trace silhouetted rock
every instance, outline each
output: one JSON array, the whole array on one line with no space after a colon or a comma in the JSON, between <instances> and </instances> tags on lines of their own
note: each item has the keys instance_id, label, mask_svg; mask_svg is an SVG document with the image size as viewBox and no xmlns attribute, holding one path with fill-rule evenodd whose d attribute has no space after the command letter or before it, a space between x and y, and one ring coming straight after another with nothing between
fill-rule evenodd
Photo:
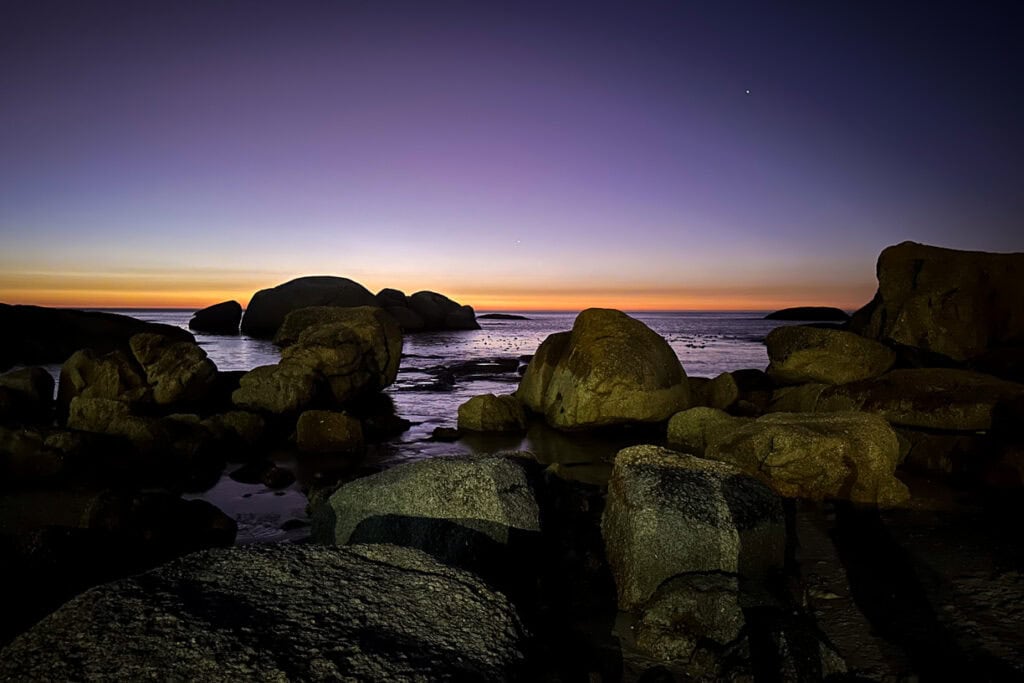
<instances>
[{"instance_id":1,"label":"silhouetted rock","mask_svg":"<svg viewBox=\"0 0 1024 683\"><path fill-rule=\"evenodd\" d=\"M530 318L526 316L516 314L494 313L487 313L489 314L478 315L476 319L511 320L530 320Z\"/></svg>"},{"instance_id":2,"label":"silhouetted rock","mask_svg":"<svg viewBox=\"0 0 1024 683\"><path fill-rule=\"evenodd\" d=\"M408 298L405 293L400 290L389 288L384 288L376 294L377 301L379 305L385 308L396 307L403 307L407 308L409 304Z\"/></svg>"},{"instance_id":3,"label":"silhouetted rock","mask_svg":"<svg viewBox=\"0 0 1024 683\"><path fill-rule=\"evenodd\" d=\"M616 457L608 489L608 500L601 524L608 560L617 584L619 609L629 611L642 607L665 581L677 575L693 572L738 574L745 577L760 577L784 566L785 522L781 500L770 488L730 465L685 455L659 447L645 445L623 449Z\"/></svg>"},{"instance_id":4,"label":"silhouetted rock","mask_svg":"<svg viewBox=\"0 0 1024 683\"><path fill-rule=\"evenodd\" d=\"M470 574L441 565L419 551L391 546L332 548L310 545L254 545L199 552L139 576L102 586L77 597L11 643L0 654L0 678L30 677L42 680L317 680L340 679L383 681L412 679L437 680L509 680L515 678L524 656L526 633L509 601Z\"/></svg>"},{"instance_id":5,"label":"silhouetted rock","mask_svg":"<svg viewBox=\"0 0 1024 683\"><path fill-rule=\"evenodd\" d=\"M766 373L780 384L798 384L812 382L831 384L840 384L878 377L890 369L895 361L895 353L883 344L846 331L822 329L803 326L787 326L774 329L767 336L765 341L770 362Z\"/></svg>"},{"instance_id":6,"label":"silhouetted rock","mask_svg":"<svg viewBox=\"0 0 1024 683\"><path fill-rule=\"evenodd\" d=\"M815 410L821 412L858 410L878 414L893 424L910 427L962 431L988 430L991 426L993 411L1002 402L1024 395L1024 385L969 371L945 368L896 369L878 378L826 388L819 396Z\"/></svg>"},{"instance_id":7,"label":"silhouetted rock","mask_svg":"<svg viewBox=\"0 0 1024 683\"><path fill-rule=\"evenodd\" d=\"M422 317L410 308L397 306L391 306L384 309L396 320L403 331L410 332L424 331L426 325Z\"/></svg>"},{"instance_id":8,"label":"silhouetted rock","mask_svg":"<svg viewBox=\"0 0 1024 683\"><path fill-rule=\"evenodd\" d=\"M867 413L772 413L724 434L708 443L705 457L728 463L764 481L783 496L811 499L840 499L869 504L896 505L909 497L906 486L893 475L900 456L898 437L885 420Z\"/></svg>"},{"instance_id":9,"label":"silhouetted rock","mask_svg":"<svg viewBox=\"0 0 1024 683\"><path fill-rule=\"evenodd\" d=\"M243 311L241 305L236 301L232 300L219 303L197 311L190 320L188 325L190 329L208 334L229 335L238 335Z\"/></svg>"},{"instance_id":10,"label":"silhouetted rock","mask_svg":"<svg viewBox=\"0 0 1024 683\"><path fill-rule=\"evenodd\" d=\"M309 452L334 453L355 451L363 447L363 430L359 420L344 413L324 410L310 410L302 413L298 420L296 428L296 443L301 450Z\"/></svg>"},{"instance_id":11,"label":"silhouetted rock","mask_svg":"<svg viewBox=\"0 0 1024 683\"><path fill-rule=\"evenodd\" d=\"M961 361L972 359L994 348L1006 345L1020 345L1024 338L1024 253L1002 254L953 250L907 242L884 249L877 262L878 291L873 301L855 314L850 329L866 336L883 341L889 340Z\"/></svg>"},{"instance_id":12,"label":"silhouetted rock","mask_svg":"<svg viewBox=\"0 0 1024 683\"><path fill-rule=\"evenodd\" d=\"M117 349L126 350L129 338L137 333L148 332L165 335L177 340L194 340L190 333L174 326L144 322L128 316L102 312L91 312L20 305L0 304L0 328L5 332L0 337L0 370L15 364L33 364L62 363L76 351L87 348L102 354Z\"/></svg>"},{"instance_id":13,"label":"silhouetted rock","mask_svg":"<svg viewBox=\"0 0 1024 683\"><path fill-rule=\"evenodd\" d=\"M486 394L473 397L458 407L458 429L477 432L514 432L525 431L526 425L526 419L521 403L512 395L500 395Z\"/></svg>"},{"instance_id":14,"label":"silhouetted rock","mask_svg":"<svg viewBox=\"0 0 1024 683\"><path fill-rule=\"evenodd\" d=\"M469 306L461 305L445 296L432 291L420 291L410 296L408 306L424 320L424 330L472 330L479 329L473 309Z\"/></svg>"},{"instance_id":15,"label":"silhouetted rock","mask_svg":"<svg viewBox=\"0 0 1024 683\"><path fill-rule=\"evenodd\" d=\"M249 336L270 338L274 336L290 311L315 306L326 306L349 307L378 305L376 297L363 286L347 278L330 276L310 276L296 279L269 289L260 290L253 295L242 319L241 331Z\"/></svg>"},{"instance_id":16,"label":"silhouetted rock","mask_svg":"<svg viewBox=\"0 0 1024 683\"><path fill-rule=\"evenodd\" d=\"M807 306L805 307L794 307L782 309L768 314L764 319L769 320L796 321L827 321L844 322L850 320L850 315L840 309L832 307Z\"/></svg>"},{"instance_id":17,"label":"silhouetted rock","mask_svg":"<svg viewBox=\"0 0 1024 683\"><path fill-rule=\"evenodd\" d=\"M11 371L0 375L0 421L47 421L51 418L54 393L54 380L48 371L38 367L30 367Z\"/></svg>"},{"instance_id":18,"label":"silhouetted rock","mask_svg":"<svg viewBox=\"0 0 1024 683\"><path fill-rule=\"evenodd\" d=\"M557 428L570 429L639 422L660 422L689 406L689 393L686 375L675 353L665 340L642 323L618 311L606 309L588 309L579 314L571 331L551 335L541 344L523 376L516 395L531 410L544 416L547 423Z\"/></svg>"}]
</instances>

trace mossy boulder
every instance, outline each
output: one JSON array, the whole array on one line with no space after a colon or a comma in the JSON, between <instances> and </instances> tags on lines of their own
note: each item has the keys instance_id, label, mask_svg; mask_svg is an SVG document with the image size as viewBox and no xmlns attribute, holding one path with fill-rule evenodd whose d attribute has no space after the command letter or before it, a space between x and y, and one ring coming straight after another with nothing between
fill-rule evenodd
<instances>
[{"instance_id":1,"label":"mossy boulder","mask_svg":"<svg viewBox=\"0 0 1024 683\"><path fill-rule=\"evenodd\" d=\"M363 447L363 430L359 420L342 412L323 410L307 410L300 415L296 427L296 443L302 451L326 453L335 452L354 452Z\"/></svg>"},{"instance_id":2,"label":"mossy boulder","mask_svg":"<svg viewBox=\"0 0 1024 683\"><path fill-rule=\"evenodd\" d=\"M458 407L458 429L463 430L481 432L517 432L524 431L526 426L525 414L522 406L514 395L500 395L487 394L473 397Z\"/></svg>"},{"instance_id":3,"label":"mossy boulder","mask_svg":"<svg viewBox=\"0 0 1024 683\"><path fill-rule=\"evenodd\" d=\"M769 404L774 385L772 379L763 371L755 369L742 369L734 371L721 373L706 384L703 389L703 403L709 407L748 417L760 415Z\"/></svg>"},{"instance_id":4,"label":"mossy boulder","mask_svg":"<svg viewBox=\"0 0 1024 683\"><path fill-rule=\"evenodd\" d=\"M778 384L793 384L812 383L841 384L873 378L882 375L892 367L895 360L895 353L883 344L846 331L800 326L787 326L774 329L767 336L765 341L770 361L767 372Z\"/></svg>"},{"instance_id":5,"label":"mossy boulder","mask_svg":"<svg viewBox=\"0 0 1024 683\"><path fill-rule=\"evenodd\" d=\"M516 394L527 408L542 415L551 426L563 429L578 429L620 424L661 422L689 406L689 393L686 375L675 353L665 340L642 323L618 311L606 309L588 309L579 314L571 332L551 335L541 345L528 366Z\"/></svg>"},{"instance_id":6,"label":"mossy boulder","mask_svg":"<svg viewBox=\"0 0 1024 683\"><path fill-rule=\"evenodd\" d=\"M821 383L810 383L797 385L780 387L773 392L766 412L815 412L819 396L830 385Z\"/></svg>"},{"instance_id":7,"label":"mossy boulder","mask_svg":"<svg viewBox=\"0 0 1024 683\"><path fill-rule=\"evenodd\" d=\"M217 375L217 368L198 344L188 341L178 341L164 336L151 333L140 333L128 340L135 359L145 374L146 380L152 389L153 401L159 405L171 405L179 403L194 403L202 400L214 385Z\"/></svg>"},{"instance_id":8,"label":"mossy boulder","mask_svg":"<svg viewBox=\"0 0 1024 683\"><path fill-rule=\"evenodd\" d=\"M617 585L619 609L629 611L642 607L665 581L679 574L694 572L737 574L746 577L762 577L784 566L785 522L781 500L769 487L732 466L652 446L636 446L621 450L615 458L602 525L606 554Z\"/></svg>"},{"instance_id":9,"label":"mossy boulder","mask_svg":"<svg viewBox=\"0 0 1024 683\"><path fill-rule=\"evenodd\" d=\"M256 367L241 377L239 388L232 393L232 400L235 405L243 409L279 415L299 413L312 403L318 394L321 378L313 369L299 365L284 364Z\"/></svg>"},{"instance_id":10,"label":"mossy boulder","mask_svg":"<svg viewBox=\"0 0 1024 683\"><path fill-rule=\"evenodd\" d=\"M731 432L751 422L754 418L736 417L718 409L705 407L696 407L674 414L668 423L667 438L670 447L694 455L703 456L709 444L722 438Z\"/></svg>"},{"instance_id":11,"label":"mossy boulder","mask_svg":"<svg viewBox=\"0 0 1024 683\"><path fill-rule=\"evenodd\" d=\"M58 402L65 410L75 397L106 399L122 401L128 403L146 403L152 401L152 391L146 380L145 373L131 355L119 350L103 354L86 349L74 352L64 363L61 369L58 388Z\"/></svg>"},{"instance_id":12,"label":"mossy boulder","mask_svg":"<svg viewBox=\"0 0 1024 683\"><path fill-rule=\"evenodd\" d=\"M899 504L909 497L906 486L893 476L900 457L899 443L896 434L884 419L867 413L772 413L730 432L710 443L705 453L706 457L731 464L767 483L783 496L810 499L840 499L883 506Z\"/></svg>"}]
</instances>

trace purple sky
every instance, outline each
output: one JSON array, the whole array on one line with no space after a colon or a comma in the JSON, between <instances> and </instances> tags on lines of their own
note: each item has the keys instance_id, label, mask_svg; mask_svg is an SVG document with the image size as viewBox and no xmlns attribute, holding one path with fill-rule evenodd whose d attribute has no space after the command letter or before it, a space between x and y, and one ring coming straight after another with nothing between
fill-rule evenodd
<instances>
[{"instance_id":1,"label":"purple sky","mask_svg":"<svg viewBox=\"0 0 1024 683\"><path fill-rule=\"evenodd\" d=\"M1004 4L964 3L394 2L8 2L0 14L0 301L89 305L204 304L232 296L245 303L252 291L303 274L339 274L372 288L437 289L480 307L756 308L801 303L859 305L874 291L874 260L883 246L909 239L959 248L1024 251L1024 151L1021 22Z\"/></svg>"}]
</instances>

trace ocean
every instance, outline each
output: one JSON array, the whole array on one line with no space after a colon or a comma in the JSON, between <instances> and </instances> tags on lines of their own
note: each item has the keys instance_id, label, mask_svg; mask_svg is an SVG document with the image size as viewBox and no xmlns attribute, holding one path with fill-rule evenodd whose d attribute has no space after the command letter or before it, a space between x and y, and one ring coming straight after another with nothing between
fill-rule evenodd
<instances>
[{"instance_id":1,"label":"ocean","mask_svg":"<svg viewBox=\"0 0 1024 683\"><path fill-rule=\"evenodd\" d=\"M387 391L399 416L411 421L413 426L399 437L373 447L358 464L345 459L277 454L274 459L294 470L299 480L289 489L273 491L259 485L240 484L226 475L209 491L189 496L208 500L235 517L239 524L238 542L285 542L299 540L308 534L304 488L329 469L343 479L404 462L446 453L506 450L529 450L552 462L568 458L594 459L607 456L618 444L575 438L572 443L556 434L532 431L525 437L465 438L455 443L432 442L429 438L435 427L456 425L458 406L476 394L513 392L517 387L520 367L549 334L571 329L575 313L522 312L526 320L480 319L481 330L406 335L398 380ZM631 314L665 338L677 353L688 376L712 377L723 372L746 368L765 369L768 361L763 339L770 330L784 323L762 319L766 312L639 312ZM246 370L277 362L280 352L270 341L250 338L195 334L197 341L220 370ZM111 312L186 328L193 311L173 309L118 309Z\"/></svg>"}]
</instances>

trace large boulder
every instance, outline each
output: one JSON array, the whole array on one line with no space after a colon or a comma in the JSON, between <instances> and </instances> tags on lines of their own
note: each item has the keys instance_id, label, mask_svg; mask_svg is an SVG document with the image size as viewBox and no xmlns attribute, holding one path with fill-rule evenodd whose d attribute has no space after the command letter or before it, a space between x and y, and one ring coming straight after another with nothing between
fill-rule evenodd
<instances>
[{"instance_id":1,"label":"large boulder","mask_svg":"<svg viewBox=\"0 0 1024 683\"><path fill-rule=\"evenodd\" d=\"M661 422L690 405L687 377L675 353L665 340L642 323L619 311L606 309L588 309L579 314L571 332L551 335L541 344L521 380L517 395L529 409L544 416L551 426L564 429L589 428L616 424Z\"/></svg>"},{"instance_id":2,"label":"large boulder","mask_svg":"<svg viewBox=\"0 0 1024 683\"><path fill-rule=\"evenodd\" d=\"M830 384L840 384L878 377L890 369L895 361L895 353L883 344L846 331L799 326L786 326L773 329L765 339L770 363L767 370L768 375L781 384L823 383Z\"/></svg>"},{"instance_id":3,"label":"large boulder","mask_svg":"<svg viewBox=\"0 0 1024 683\"><path fill-rule=\"evenodd\" d=\"M960 361L972 359L998 346L1024 344L1024 253L1002 254L953 250L908 242L883 249L877 264L878 290L874 300L855 315L851 324L854 331L879 340L888 340Z\"/></svg>"},{"instance_id":4,"label":"large boulder","mask_svg":"<svg viewBox=\"0 0 1024 683\"><path fill-rule=\"evenodd\" d=\"M471 574L438 564L422 552L391 546L332 548L310 545L253 545L198 552L141 575L96 588L75 598L15 640L0 653L0 678L50 680L144 680L148 679L214 681L241 680L506 680L515 678L524 656L526 633L510 602Z\"/></svg>"},{"instance_id":5,"label":"large boulder","mask_svg":"<svg viewBox=\"0 0 1024 683\"><path fill-rule=\"evenodd\" d=\"M102 354L118 349L126 350L129 338L140 332L152 332L180 340L193 340L193 336L184 330L173 326L146 322L127 316L101 312L91 312L33 306L0 304L0 328L5 332L0 337L0 370L15 364L35 364L62 363L77 350L87 348Z\"/></svg>"},{"instance_id":6,"label":"large boulder","mask_svg":"<svg viewBox=\"0 0 1024 683\"><path fill-rule=\"evenodd\" d=\"M242 306L236 301L232 300L219 303L197 311L190 320L188 325L190 329L199 332L222 335L238 335L243 311Z\"/></svg>"},{"instance_id":7,"label":"large boulder","mask_svg":"<svg viewBox=\"0 0 1024 683\"><path fill-rule=\"evenodd\" d=\"M377 306L378 302L372 293L361 285L347 278L330 276L310 276L295 279L272 288L258 291L251 298L241 323L241 331L248 336L269 338L274 336L290 311L313 306L333 306L340 307Z\"/></svg>"},{"instance_id":8,"label":"large boulder","mask_svg":"<svg viewBox=\"0 0 1024 683\"><path fill-rule=\"evenodd\" d=\"M350 543L392 543L417 547L453 564L467 566L488 561L509 545L534 536L540 529L539 510L522 466L504 456L435 457L403 464L345 484L324 501L314 506L313 537L321 542L343 545Z\"/></svg>"},{"instance_id":9,"label":"large boulder","mask_svg":"<svg viewBox=\"0 0 1024 683\"><path fill-rule=\"evenodd\" d=\"M909 497L906 486L893 476L901 452L896 434L884 419L867 413L773 413L726 433L709 444L705 452L706 457L731 464L767 483L783 496L811 499L842 499L865 504L896 505Z\"/></svg>"},{"instance_id":10,"label":"large boulder","mask_svg":"<svg viewBox=\"0 0 1024 683\"><path fill-rule=\"evenodd\" d=\"M256 367L241 377L239 388L232 393L232 401L239 408L278 415L297 414L313 403L318 394L321 378L313 369L299 365L281 363L280 364Z\"/></svg>"},{"instance_id":11,"label":"large boulder","mask_svg":"<svg viewBox=\"0 0 1024 683\"><path fill-rule=\"evenodd\" d=\"M514 395L500 395L486 394L473 397L458 407L458 427L462 430L481 432L520 432L525 430L526 420L523 408Z\"/></svg>"},{"instance_id":12,"label":"large boulder","mask_svg":"<svg viewBox=\"0 0 1024 683\"><path fill-rule=\"evenodd\" d=\"M703 456L709 444L718 441L733 431L753 421L754 418L733 416L720 409L705 407L696 407L674 414L668 423L667 440L670 447L694 455Z\"/></svg>"},{"instance_id":13,"label":"large boulder","mask_svg":"<svg viewBox=\"0 0 1024 683\"><path fill-rule=\"evenodd\" d=\"M602 525L607 557L617 584L619 609L629 611L642 607L665 581L677 575L694 572L737 574L746 577L761 577L783 567L785 550L785 522L781 500L770 488L732 466L679 453L655 446L636 446L621 450L615 458Z\"/></svg>"},{"instance_id":14,"label":"large boulder","mask_svg":"<svg viewBox=\"0 0 1024 683\"><path fill-rule=\"evenodd\" d=\"M122 401L126 403L146 403L152 401L152 391L146 380L145 373L130 354L117 350L102 355L89 349L82 349L72 354L62 365L59 380L57 401L65 410L75 397L108 399Z\"/></svg>"},{"instance_id":15,"label":"large boulder","mask_svg":"<svg viewBox=\"0 0 1024 683\"><path fill-rule=\"evenodd\" d=\"M424 322L423 330L471 330L480 329L473 310L470 306L461 305L445 296L431 291L420 291L408 297L408 308L417 314Z\"/></svg>"},{"instance_id":16,"label":"large boulder","mask_svg":"<svg viewBox=\"0 0 1024 683\"><path fill-rule=\"evenodd\" d=\"M706 383L701 389L701 398L703 405L743 416L754 416L762 414L769 403L774 386L772 379L764 372L756 369L742 369L734 371L721 373Z\"/></svg>"},{"instance_id":17,"label":"large boulder","mask_svg":"<svg viewBox=\"0 0 1024 683\"><path fill-rule=\"evenodd\" d=\"M766 315L764 320L797 321L844 322L850 319L849 314L842 310L834 307L809 306L787 308L775 311Z\"/></svg>"},{"instance_id":18,"label":"large boulder","mask_svg":"<svg viewBox=\"0 0 1024 683\"><path fill-rule=\"evenodd\" d=\"M171 405L179 403L194 403L203 399L213 386L217 376L217 368L207 357L206 353L197 343L186 341L176 341L163 336L150 333L142 333L132 337L129 342L133 355L145 373L147 383L151 386L154 401L159 405Z\"/></svg>"},{"instance_id":19,"label":"large boulder","mask_svg":"<svg viewBox=\"0 0 1024 683\"><path fill-rule=\"evenodd\" d=\"M819 396L814 409L818 412L851 411L864 411L880 415L892 423L901 426L954 431L976 431L990 429L993 413L1001 403L1024 395L1024 385L965 370L943 368L895 369L879 378L826 388Z\"/></svg>"}]
</instances>

